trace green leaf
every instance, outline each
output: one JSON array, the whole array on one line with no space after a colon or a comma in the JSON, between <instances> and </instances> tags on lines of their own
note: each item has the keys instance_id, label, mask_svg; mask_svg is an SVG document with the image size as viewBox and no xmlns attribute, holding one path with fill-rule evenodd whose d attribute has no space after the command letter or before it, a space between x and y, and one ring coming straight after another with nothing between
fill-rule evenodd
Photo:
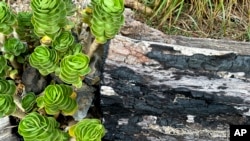
<instances>
[{"instance_id":1,"label":"green leaf","mask_svg":"<svg viewBox=\"0 0 250 141\"><path fill-rule=\"evenodd\" d=\"M90 59L89 58L87 55L80 53L73 55L69 55L63 58L60 63L60 69L59 78L66 83L71 84L76 87L78 88L82 86L82 81L81 77L87 75L91 70L89 66Z\"/></svg>"},{"instance_id":2,"label":"green leaf","mask_svg":"<svg viewBox=\"0 0 250 141\"><path fill-rule=\"evenodd\" d=\"M124 18L123 14L124 10L124 0L92 0L90 6L89 6L92 10L93 11L92 15L88 12L87 11L89 10L85 10L82 14L84 21L90 21L90 24L91 32L95 37L97 42L103 44L109 39L112 39L119 31L119 30L124 23Z\"/></svg>"},{"instance_id":3,"label":"green leaf","mask_svg":"<svg viewBox=\"0 0 250 141\"><path fill-rule=\"evenodd\" d=\"M31 19L31 21L34 27L34 31L37 36L42 37L46 35L53 39L59 35L61 31L61 27L62 28L66 25L67 21L66 17L67 13L67 7L65 3L65 1L59 0L32 0L31 3L31 7L33 11L32 21Z\"/></svg>"},{"instance_id":4,"label":"green leaf","mask_svg":"<svg viewBox=\"0 0 250 141\"><path fill-rule=\"evenodd\" d=\"M61 34L57 37L53 43L53 46L57 51L62 52L66 52L70 46L72 46L74 42L74 38L71 32L67 31L63 31L65 32L61 32Z\"/></svg>"},{"instance_id":5,"label":"green leaf","mask_svg":"<svg viewBox=\"0 0 250 141\"><path fill-rule=\"evenodd\" d=\"M76 111L78 107L77 103L75 99L71 98L72 92L73 94L73 89L69 86L62 84L58 84L54 85L50 85L46 87L43 93L45 93L37 99L38 105L39 108L45 107L45 110L47 114L51 115L55 115L61 112L61 110L64 115L73 115Z\"/></svg>"},{"instance_id":6,"label":"green leaf","mask_svg":"<svg viewBox=\"0 0 250 141\"><path fill-rule=\"evenodd\" d=\"M0 55L0 67L1 65L0 70L0 78L5 78L7 74L7 71L11 68L7 65L7 61L4 56Z\"/></svg>"},{"instance_id":7,"label":"green leaf","mask_svg":"<svg viewBox=\"0 0 250 141\"><path fill-rule=\"evenodd\" d=\"M76 141L101 141L101 139L105 134L105 128L99 119L83 119L75 125L74 124L71 128L70 126L69 133L70 135L76 138Z\"/></svg>"},{"instance_id":8,"label":"green leaf","mask_svg":"<svg viewBox=\"0 0 250 141\"><path fill-rule=\"evenodd\" d=\"M18 56L22 53L24 53L26 51L27 47L27 46L18 39L14 38L9 38L9 40L8 38L6 42L5 40L4 46L5 52L11 55Z\"/></svg>"},{"instance_id":9,"label":"green leaf","mask_svg":"<svg viewBox=\"0 0 250 141\"><path fill-rule=\"evenodd\" d=\"M70 55L72 55L77 54L82 52L82 45L80 43L76 43L71 46L70 47L67 54Z\"/></svg>"},{"instance_id":10,"label":"green leaf","mask_svg":"<svg viewBox=\"0 0 250 141\"><path fill-rule=\"evenodd\" d=\"M10 34L13 30L12 26L16 23L15 15L12 12L5 2L0 2L0 32L6 35Z\"/></svg>"},{"instance_id":11,"label":"green leaf","mask_svg":"<svg viewBox=\"0 0 250 141\"><path fill-rule=\"evenodd\" d=\"M4 116L10 115L11 114L15 111L16 107L15 103L14 102L13 97L11 95L5 94L0 93L0 116L1 114L0 118Z\"/></svg>"},{"instance_id":12,"label":"green leaf","mask_svg":"<svg viewBox=\"0 0 250 141\"><path fill-rule=\"evenodd\" d=\"M41 116L41 115L35 112L32 112L23 118L20 122L18 126L18 133L23 137L25 141L68 141L69 139L69 135L64 132L62 132L59 128L59 124L54 118Z\"/></svg>"},{"instance_id":13,"label":"green leaf","mask_svg":"<svg viewBox=\"0 0 250 141\"><path fill-rule=\"evenodd\" d=\"M14 82L15 81L10 80L6 80L0 79L0 92L1 94L5 94L13 96L15 94L16 90L16 86Z\"/></svg>"},{"instance_id":14,"label":"green leaf","mask_svg":"<svg viewBox=\"0 0 250 141\"><path fill-rule=\"evenodd\" d=\"M18 24L17 28L16 30L19 35L22 35L19 38L22 40L26 41L26 42L31 44L35 42L39 41L39 39L35 34L33 30L34 28L31 22L32 13L30 12L18 12L17 18Z\"/></svg>"},{"instance_id":15,"label":"green leaf","mask_svg":"<svg viewBox=\"0 0 250 141\"><path fill-rule=\"evenodd\" d=\"M43 75L47 75L53 72L54 72L57 67L57 63L59 62L59 58L57 53L56 50L52 49L48 49L50 48L43 46L39 46L35 48L34 52L30 55L29 60L30 65L35 68L39 70L39 72Z\"/></svg>"},{"instance_id":16,"label":"green leaf","mask_svg":"<svg viewBox=\"0 0 250 141\"><path fill-rule=\"evenodd\" d=\"M4 116L12 114L15 111L16 107L16 106L13 99L13 95L15 94L16 90L16 86L14 82L15 81L10 80L6 80L0 79L0 102L1 100L0 109L0 113L1 113L0 115Z\"/></svg>"},{"instance_id":17,"label":"green leaf","mask_svg":"<svg viewBox=\"0 0 250 141\"><path fill-rule=\"evenodd\" d=\"M35 103L36 105L36 95L32 92L30 92L26 94L22 99L21 104L23 108L24 108L26 112L28 112L32 111L32 108L33 110Z\"/></svg>"}]
</instances>

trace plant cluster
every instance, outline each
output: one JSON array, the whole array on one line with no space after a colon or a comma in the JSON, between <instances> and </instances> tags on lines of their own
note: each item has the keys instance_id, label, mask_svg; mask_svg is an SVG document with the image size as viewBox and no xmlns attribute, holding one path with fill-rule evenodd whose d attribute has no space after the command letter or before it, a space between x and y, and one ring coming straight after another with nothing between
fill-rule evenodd
<instances>
[{"instance_id":1,"label":"plant cluster","mask_svg":"<svg viewBox=\"0 0 250 141\"><path fill-rule=\"evenodd\" d=\"M4 2L0 2L0 117L11 115L21 119L18 128L18 133L27 141L35 140L42 141L66 141L73 137L77 141L100 141L105 134L105 129L100 120L96 119L83 118L81 121L74 121L74 125L68 124L69 128L69 133L62 130L61 123L56 120L59 115L66 116L73 116L78 110L77 95L76 90L83 87L84 83L84 78L90 73L92 69L89 64L92 56L98 46L105 43L116 35L124 22L123 12L124 10L124 0L92 0L88 7L82 10L82 21L88 24L95 39L89 47L83 47L77 40L72 32L75 27L75 23L72 23L68 18L78 11L71 0L30 0L31 11L27 11L16 13ZM19 85L21 85L20 78L27 65L37 69L43 77L53 74L61 80L59 81L51 81L42 92L38 94L33 92L20 91Z\"/></svg>"}]
</instances>

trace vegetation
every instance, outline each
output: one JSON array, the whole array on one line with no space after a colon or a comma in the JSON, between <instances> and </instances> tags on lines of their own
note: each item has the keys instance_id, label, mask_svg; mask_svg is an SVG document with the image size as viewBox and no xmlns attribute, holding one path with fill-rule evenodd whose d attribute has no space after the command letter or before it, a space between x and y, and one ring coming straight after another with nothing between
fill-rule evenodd
<instances>
[{"instance_id":1,"label":"vegetation","mask_svg":"<svg viewBox=\"0 0 250 141\"><path fill-rule=\"evenodd\" d=\"M85 88L85 78L93 69L89 64L93 54L98 47L114 37L118 32L124 21L123 13L124 9L124 0L112 0L106 1L92 0L90 4L84 9L77 9L71 0L30 0L31 11L23 11L16 13L4 2L0 1L0 117L11 115L21 119L18 128L18 133L22 136L25 141L37 140L38 141L67 141L74 137L78 141L100 141L105 134L105 129L99 119L82 117L80 121L74 118L74 114L81 110L77 101L77 90ZM30 91L25 91L25 85L22 89L22 75L28 65L39 71L42 78L47 78L48 84L41 93L37 93ZM90 29L90 37L95 41L88 43L90 46L80 44L72 31L77 31L79 25L69 18L73 15L78 15L75 19L80 19L88 25ZM63 119L71 116L70 120L64 120L60 122L59 116ZM70 128L69 134L66 130Z\"/></svg>"},{"instance_id":2,"label":"vegetation","mask_svg":"<svg viewBox=\"0 0 250 141\"><path fill-rule=\"evenodd\" d=\"M159 29L167 34L174 35L182 35L196 37L223 38L244 41L250 41L250 8L249 1L245 0L140 0L140 2L144 4L152 10L147 11L149 16L146 16L139 14L138 17L141 21L146 21L146 23L154 27Z\"/></svg>"}]
</instances>

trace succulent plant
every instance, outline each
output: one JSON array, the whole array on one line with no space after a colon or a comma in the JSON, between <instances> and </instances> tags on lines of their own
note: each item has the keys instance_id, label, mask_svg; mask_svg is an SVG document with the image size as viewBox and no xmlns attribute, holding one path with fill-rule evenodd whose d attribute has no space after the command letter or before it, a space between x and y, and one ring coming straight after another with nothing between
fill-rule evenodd
<instances>
[{"instance_id":1,"label":"succulent plant","mask_svg":"<svg viewBox=\"0 0 250 141\"><path fill-rule=\"evenodd\" d=\"M16 111L16 106L13 99L13 95L15 94L16 88L16 87L13 81L9 80L4 80L0 79L0 117L6 116L11 114Z\"/></svg>"},{"instance_id":2,"label":"succulent plant","mask_svg":"<svg viewBox=\"0 0 250 141\"><path fill-rule=\"evenodd\" d=\"M102 44L106 42L109 39L113 38L119 31L124 22L124 18L123 14L124 10L124 0L92 0L90 6L90 7L92 10L93 11L87 10L83 14L84 17L88 18L90 16L88 16L91 11L92 15L90 22L91 33L95 36L97 42Z\"/></svg>"},{"instance_id":3,"label":"succulent plant","mask_svg":"<svg viewBox=\"0 0 250 141\"><path fill-rule=\"evenodd\" d=\"M13 97L10 95L0 93L0 118L1 118L8 115L13 114L11 113L15 112L16 108L16 106L14 102Z\"/></svg>"},{"instance_id":4,"label":"succulent plant","mask_svg":"<svg viewBox=\"0 0 250 141\"><path fill-rule=\"evenodd\" d=\"M10 80L6 80L0 79L0 93L5 94L7 94L13 96L15 94L16 90L16 86L14 82L15 81Z\"/></svg>"},{"instance_id":5,"label":"succulent plant","mask_svg":"<svg viewBox=\"0 0 250 141\"><path fill-rule=\"evenodd\" d=\"M62 0L64 1L66 6L67 16L69 16L73 15L76 10L76 8L72 1L73 0Z\"/></svg>"},{"instance_id":6,"label":"succulent plant","mask_svg":"<svg viewBox=\"0 0 250 141\"><path fill-rule=\"evenodd\" d=\"M48 75L50 73L54 72L57 67L57 64L59 60L58 53L57 54L56 50L48 48L48 47L43 46L39 46L35 48L33 53L30 55L29 60L30 65L35 68L39 70L39 72L43 75Z\"/></svg>"},{"instance_id":7,"label":"succulent plant","mask_svg":"<svg viewBox=\"0 0 250 141\"><path fill-rule=\"evenodd\" d=\"M68 53L66 54L71 55L77 54L82 52L82 45L80 43L76 43L71 46L70 47L68 50Z\"/></svg>"},{"instance_id":8,"label":"succulent plant","mask_svg":"<svg viewBox=\"0 0 250 141\"><path fill-rule=\"evenodd\" d=\"M62 0L31 0L31 6L33 13L32 19L31 21L34 27L34 31L37 36L42 37L46 35L53 39L60 34L62 27L64 27L67 23L66 14L67 16L66 6L64 1Z\"/></svg>"},{"instance_id":9,"label":"succulent plant","mask_svg":"<svg viewBox=\"0 0 250 141\"><path fill-rule=\"evenodd\" d=\"M25 41L29 43L32 42L36 42L38 39L36 35L34 33L33 28L34 28L31 22L32 13L30 12L19 12L17 15L17 17L18 25L16 30L19 35L22 35L18 37L20 38L20 39Z\"/></svg>"},{"instance_id":10,"label":"succulent plant","mask_svg":"<svg viewBox=\"0 0 250 141\"><path fill-rule=\"evenodd\" d=\"M67 133L63 132L59 129L60 124L53 118L51 117L45 117L35 112L32 112L23 118L20 122L18 126L18 133L23 137L25 141L68 141L69 139L69 137Z\"/></svg>"},{"instance_id":11,"label":"succulent plant","mask_svg":"<svg viewBox=\"0 0 250 141\"><path fill-rule=\"evenodd\" d=\"M88 74L91 70L89 66L90 59L89 58L87 55L80 53L73 55L69 55L63 58L60 63L60 70L57 74L61 80L68 84L71 84L76 87L79 88L82 86L82 77Z\"/></svg>"},{"instance_id":12,"label":"succulent plant","mask_svg":"<svg viewBox=\"0 0 250 141\"><path fill-rule=\"evenodd\" d=\"M78 106L76 100L70 96L73 94L74 94L73 89L69 86L62 84L56 84L54 85L50 85L45 88L43 95L37 98L37 103L39 108L43 108L44 107L47 114L51 115L55 115L60 113L61 111L63 115L73 115L76 111Z\"/></svg>"},{"instance_id":13,"label":"succulent plant","mask_svg":"<svg viewBox=\"0 0 250 141\"><path fill-rule=\"evenodd\" d=\"M0 78L5 78L7 75L8 71L12 70L11 69L7 64L7 61L4 56L0 55L0 67L1 65L0 70Z\"/></svg>"},{"instance_id":14,"label":"succulent plant","mask_svg":"<svg viewBox=\"0 0 250 141\"><path fill-rule=\"evenodd\" d=\"M11 33L13 31L13 27L16 22L15 16L11 10L10 9L5 2L0 2L0 33L2 33L6 35Z\"/></svg>"},{"instance_id":15,"label":"succulent plant","mask_svg":"<svg viewBox=\"0 0 250 141\"><path fill-rule=\"evenodd\" d=\"M101 139L105 134L105 129L103 125L99 119L84 119L82 120L76 124L70 127L69 132L70 136L76 138L76 141L101 141Z\"/></svg>"},{"instance_id":16,"label":"succulent plant","mask_svg":"<svg viewBox=\"0 0 250 141\"><path fill-rule=\"evenodd\" d=\"M10 38L6 40L4 44L4 51L8 54L16 56L19 56L20 54L25 52L27 48L27 46L22 42L18 39L14 38Z\"/></svg>"},{"instance_id":17,"label":"succulent plant","mask_svg":"<svg viewBox=\"0 0 250 141\"><path fill-rule=\"evenodd\" d=\"M36 95L32 92L30 92L26 94L22 99L21 103L22 107L25 111L26 112L31 112L33 109L36 103Z\"/></svg>"},{"instance_id":18,"label":"succulent plant","mask_svg":"<svg viewBox=\"0 0 250 141\"><path fill-rule=\"evenodd\" d=\"M54 41L53 43L53 47L59 52L66 52L71 45L73 45L74 41L74 37L71 32L67 31L63 31Z\"/></svg>"}]
</instances>

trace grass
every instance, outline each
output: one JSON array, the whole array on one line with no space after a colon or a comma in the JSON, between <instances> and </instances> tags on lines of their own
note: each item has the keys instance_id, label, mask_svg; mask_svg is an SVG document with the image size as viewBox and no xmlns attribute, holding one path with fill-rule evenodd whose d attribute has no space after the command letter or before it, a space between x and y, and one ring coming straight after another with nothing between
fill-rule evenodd
<instances>
[{"instance_id":1,"label":"grass","mask_svg":"<svg viewBox=\"0 0 250 141\"><path fill-rule=\"evenodd\" d=\"M196 37L200 37L222 39L228 39L242 41L250 41L250 4L248 0L141 0L140 2L151 8L154 12L148 16L144 16L140 19L144 21L154 27L168 34L175 35L182 35Z\"/></svg>"}]
</instances>

